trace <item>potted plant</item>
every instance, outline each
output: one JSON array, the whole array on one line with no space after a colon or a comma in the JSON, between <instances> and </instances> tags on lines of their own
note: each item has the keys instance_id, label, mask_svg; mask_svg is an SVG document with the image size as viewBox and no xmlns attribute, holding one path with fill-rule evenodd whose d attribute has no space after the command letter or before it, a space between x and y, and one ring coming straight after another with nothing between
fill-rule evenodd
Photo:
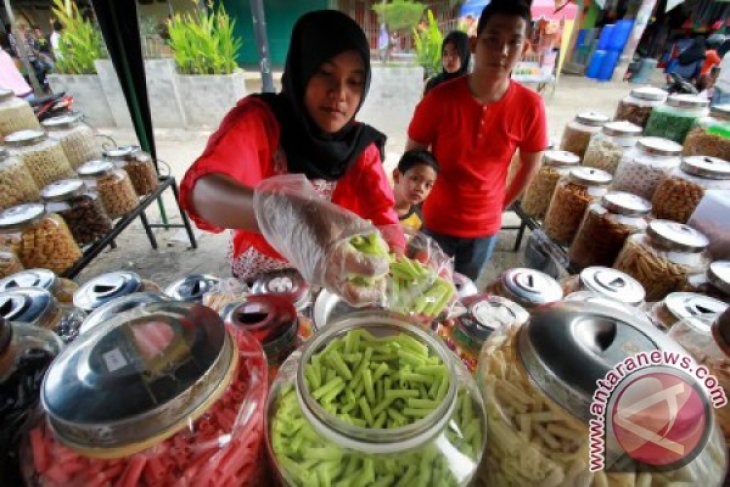
<instances>
[{"instance_id":1,"label":"potted plant","mask_svg":"<svg viewBox=\"0 0 730 487\"><path fill-rule=\"evenodd\" d=\"M443 35L440 30L432 11L429 9L427 13L428 19L428 24L426 28L420 31L414 28L413 31L418 64L424 68L424 74L427 79L442 71L442 50Z\"/></svg>"}]
</instances>

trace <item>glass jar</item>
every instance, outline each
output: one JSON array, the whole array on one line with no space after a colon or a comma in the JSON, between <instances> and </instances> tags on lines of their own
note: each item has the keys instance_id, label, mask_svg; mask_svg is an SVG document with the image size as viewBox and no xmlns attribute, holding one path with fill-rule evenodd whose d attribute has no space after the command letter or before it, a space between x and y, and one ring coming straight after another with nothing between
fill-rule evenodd
<instances>
[{"instance_id":1,"label":"glass jar","mask_svg":"<svg viewBox=\"0 0 730 487\"><path fill-rule=\"evenodd\" d=\"M671 140L679 144L683 144L686 137L696 120L709 114L709 100L696 95L682 94L673 94L668 97L666 104L658 106L653 109L648 121L644 132L644 136L655 136Z\"/></svg>"},{"instance_id":2,"label":"glass jar","mask_svg":"<svg viewBox=\"0 0 730 487\"><path fill-rule=\"evenodd\" d=\"M637 470L625 473L589 472L589 456L592 446L591 425L598 422L596 409L624 391L635 393L645 371L627 372L623 362L640 353L647 355L660 352L683 353L682 348L658 330L615 308L580 302L563 302L533 310L527 323L522 326L506 327L491 335L482 349L476 378L487 408L487 452L477 474L481 485L525 486L624 485L671 485L682 480L690 485L721 486L728 462L724 441L710 409L698 409L695 416L683 418L684 424L697 420L707 421L708 441L693 461L671 470L639 473L644 466L631 458ZM606 471L627 458L616 435L616 421L611 414L602 415L606 422ZM616 375L615 367L627 376L613 393L597 388L597 381L608 383L608 373ZM700 384L690 374L681 377L700 390Z\"/></svg>"},{"instance_id":3,"label":"glass jar","mask_svg":"<svg viewBox=\"0 0 730 487\"><path fill-rule=\"evenodd\" d=\"M710 116L698 119L693 127L688 134L684 143L683 154L687 156L700 155L715 157L725 160L730 160L730 105L719 105L711 107Z\"/></svg>"},{"instance_id":4,"label":"glass jar","mask_svg":"<svg viewBox=\"0 0 730 487\"><path fill-rule=\"evenodd\" d=\"M0 396L2 400L0 407L0 443L4 452L0 464L0 470L4 485L13 486L23 485L17 454L26 423L37 408L42 381L46 371L53 359L61 351L62 344L53 333L37 327L19 324L12 324L0 317Z\"/></svg>"},{"instance_id":5,"label":"glass jar","mask_svg":"<svg viewBox=\"0 0 730 487\"><path fill-rule=\"evenodd\" d=\"M591 139L582 162L584 166L592 167L603 170L611 174L614 174L618 165L626 151L635 145L641 133L641 127L625 121L611 122L604 125L601 131L595 134Z\"/></svg>"},{"instance_id":6,"label":"glass jar","mask_svg":"<svg viewBox=\"0 0 730 487\"><path fill-rule=\"evenodd\" d=\"M194 302L202 303L204 294L215 288L220 283L220 279L216 276L205 274L191 274L175 281L166 288L164 292L166 295L177 301Z\"/></svg>"},{"instance_id":7,"label":"glass jar","mask_svg":"<svg viewBox=\"0 0 730 487\"><path fill-rule=\"evenodd\" d=\"M685 319L709 317L712 318L718 315L728 308L728 305L716 299L696 293L686 292L674 292L669 294L661 301L653 304L650 308L650 317L658 327L664 330L669 330L677 323Z\"/></svg>"},{"instance_id":8,"label":"glass jar","mask_svg":"<svg viewBox=\"0 0 730 487\"><path fill-rule=\"evenodd\" d=\"M48 370L41 392L43 413L24 438L21 448L21 457L26 485L126 485L135 486L172 485L180 481L192 485L264 485L264 409L267 381L264 355L258 342L244 333L232 338L215 312L198 304L170 302L154 304L122 313L83 335L60 354Z\"/></svg>"},{"instance_id":9,"label":"glass jar","mask_svg":"<svg viewBox=\"0 0 730 487\"><path fill-rule=\"evenodd\" d=\"M720 300L730 304L730 261L724 260L711 262L707 272L689 276L685 285L683 291L703 294Z\"/></svg>"},{"instance_id":10,"label":"glass jar","mask_svg":"<svg viewBox=\"0 0 730 487\"><path fill-rule=\"evenodd\" d=\"M469 485L481 459L486 441L483 402L471 375L434 335L397 315L387 313L359 312L334 323L287 359L271 389L267 406L267 444L275 472L283 485L295 486L319 484L318 479L323 478L335 485ZM338 367L329 367L329 357L335 357ZM311 456L312 451L327 452L327 456ZM398 343L404 347L398 355L393 355ZM363 366L357 367L357 362L341 360L359 358Z\"/></svg>"},{"instance_id":11,"label":"glass jar","mask_svg":"<svg viewBox=\"0 0 730 487\"><path fill-rule=\"evenodd\" d=\"M0 136L6 136L21 130L37 130L41 128L33 109L28 102L16 96L12 90L0 89Z\"/></svg>"},{"instance_id":12,"label":"glass jar","mask_svg":"<svg viewBox=\"0 0 730 487\"><path fill-rule=\"evenodd\" d=\"M479 354L483 344L490 335L503 327L523 325L530 315L523 307L502 297L482 294L469 297L462 302L465 308L464 313L439 323L436 333L443 338L448 348L456 354L471 373L475 372L478 364Z\"/></svg>"},{"instance_id":13,"label":"glass jar","mask_svg":"<svg viewBox=\"0 0 730 487\"><path fill-rule=\"evenodd\" d=\"M701 233L686 225L664 220L654 220L649 225L646 232L635 234L629 237L615 262L613 267L628 274L638 280L645 288L647 295L647 301L658 301L664 298L667 294L680 290L683 286L688 276L706 270L709 264L708 259L704 252L708 245L708 239Z\"/></svg>"},{"instance_id":14,"label":"glass jar","mask_svg":"<svg viewBox=\"0 0 730 487\"><path fill-rule=\"evenodd\" d=\"M13 234L17 236L18 246L16 252L25 268L46 268L57 274L61 274L73 266L83 256L63 218L54 213L46 212L42 204L31 203L12 207L0 213L0 234Z\"/></svg>"},{"instance_id":15,"label":"glass jar","mask_svg":"<svg viewBox=\"0 0 730 487\"><path fill-rule=\"evenodd\" d=\"M27 269L16 273L4 279L0 280L0 291L10 290L21 287L38 287L46 290L50 292L58 302L65 304L71 304L73 301L73 294L78 290L79 286L73 281L69 279L59 277L51 271L46 269Z\"/></svg>"},{"instance_id":16,"label":"glass jar","mask_svg":"<svg viewBox=\"0 0 730 487\"><path fill-rule=\"evenodd\" d=\"M588 291L631 307L639 307L643 305L646 293L641 283L630 276L613 268L595 266L586 268L577 275L570 276L560 282L565 295Z\"/></svg>"},{"instance_id":17,"label":"glass jar","mask_svg":"<svg viewBox=\"0 0 730 487\"><path fill-rule=\"evenodd\" d=\"M540 305L561 300L563 296L563 292L559 283L549 275L533 269L525 268L513 268L503 272L491 283L486 287L485 292L492 295L500 296L516 303L529 310Z\"/></svg>"},{"instance_id":18,"label":"glass jar","mask_svg":"<svg viewBox=\"0 0 730 487\"><path fill-rule=\"evenodd\" d=\"M277 271L269 272L257 276L251 284L251 293L256 294L271 294L283 296L293 304L298 314L299 320L299 332L300 338L307 339L314 333L314 323L313 310L314 300L310 286L296 269L284 269Z\"/></svg>"},{"instance_id":19,"label":"glass jar","mask_svg":"<svg viewBox=\"0 0 730 487\"><path fill-rule=\"evenodd\" d=\"M47 131L49 137L60 142L63 149L72 168L76 169L79 166L89 161L99 159L102 154L101 148L98 142L93 129L81 121L81 114L68 114L55 117L45 120L42 124Z\"/></svg>"},{"instance_id":20,"label":"glass jar","mask_svg":"<svg viewBox=\"0 0 730 487\"><path fill-rule=\"evenodd\" d=\"M111 232L112 224L104 209L98 193L89 191L81 179L69 179L57 181L45 187L41 192L47 211L56 213L62 216L66 222L76 242L81 245L93 243Z\"/></svg>"},{"instance_id":21,"label":"glass jar","mask_svg":"<svg viewBox=\"0 0 730 487\"><path fill-rule=\"evenodd\" d=\"M88 188L98 193L108 216L112 220L122 217L135 209L139 203L137 195L127 173L119 169L115 169L112 163L107 161L90 161L76 169Z\"/></svg>"},{"instance_id":22,"label":"glass jar","mask_svg":"<svg viewBox=\"0 0 730 487\"><path fill-rule=\"evenodd\" d=\"M571 264L577 269L582 269L594 265L610 267L616 259L626 240L633 233L645 230L647 226L647 218L652 205L646 200L638 196L628 193L612 191L603 196L600 202L596 201L590 204L585 214L568 253Z\"/></svg>"},{"instance_id":23,"label":"glass jar","mask_svg":"<svg viewBox=\"0 0 730 487\"><path fill-rule=\"evenodd\" d=\"M23 130L11 134L5 137L5 142L8 147L10 154L21 159L31 174L38 188L42 188L57 180L76 176L59 142L48 137L42 130Z\"/></svg>"},{"instance_id":24,"label":"glass jar","mask_svg":"<svg viewBox=\"0 0 730 487\"><path fill-rule=\"evenodd\" d=\"M0 279L1 279L16 273L22 271L24 268L18 256L12 248L4 246L0 246Z\"/></svg>"},{"instance_id":25,"label":"glass jar","mask_svg":"<svg viewBox=\"0 0 730 487\"><path fill-rule=\"evenodd\" d=\"M588 290L580 290L582 291L573 292L567 295L564 300L566 302L577 302L586 303L590 305L606 306L631 315L638 321L643 323L645 327L656 328L656 324L649 315L642 307L632 306L623 302L607 297L607 295Z\"/></svg>"},{"instance_id":26,"label":"glass jar","mask_svg":"<svg viewBox=\"0 0 730 487\"><path fill-rule=\"evenodd\" d=\"M155 191L159 184L157 170L150 155L140 150L139 146L123 146L110 150L104 151L104 159L111 161L119 168L124 169L128 174L132 182L136 193L140 196L146 196Z\"/></svg>"},{"instance_id":27,"label":"glass jar","mask_svg":"<svg viewBox=\"0 0 730 487\"><path fill-rule=\"evenodd\" d=\"M612 178L610 174L599 169L580 167L571 170L568 176L563 178L558 182L545 217L543 226L546 234L554 241L561 245L570 245L578 229L589 204L605 195Z\"/></svg>"},{"instance_id":28,"label":"glass jar","mask_svg":"<svg viewBox=\"0 0 730 487\"><path fill-rule=\"evenodd\" d=\"M158 303L170 302L172 300L167 296L157 292L138 292L115 298L98 307L87 316L84 320L78 334L85 334L119 314L136 308L143 307L153 304Z\"/></svg>"},{"instance_id":29,"label":"glass jar","mask_svg":"<svg viewBox=\"0 0 730 487\"><path fill-rule=\"evenodd\" d=\"M639 140L634 148L628 149L615 172L612 189L619 191L629 192L651 201L654 193L662 178L681 163L681 146L671 141L654 137L644 137Z\"/></svg>"},{"instance_id":30,"label":"glass jar","mask_svg":"<svg viewBox=\"0 0 730 487\"><path fill-rule=\"evenodd\" d=\"M564 130L561 142L560 149L577 155L582 160L592 136L600 131L602 126L609 121L609 117L601 113L595 112L585 112L579 114L570 122L566 126Z\"/></svg>"},{"instance_id":31,"label":"glass jar","mask_svg":"<svg viewBox=\"0 0 730 487\"><path fill-rule=\"evenodd\" d=\"M682 223L686 223L704 196L706 190L715 189L726 191L730 190L730 163L724 160L712 157L702 156L691 156L684 158L679 168L674 169L662 179L653 196L653 213L657 218L673 220Z\"/></svg>"},{"instance_id":32,"label":"glass jar","mask_svg":"<svg viewBox=\"0 0 730 487\"><path fill-rule=\"evenodd\" d=\"M621 100L618 105L614 118L616 120L624 120L639 126L643 129L646 125L653 108L665 103L668 93L661 89L649 86L645 86L632 89L629 95Z\"/></svg>"},{"instance_id":33,"label":"glass jar","mask_svg":"<svg viewBox=\"0 0 730 487\"><path fill-rule=\"evenodd\" d=\"M580 162L579 157L572 153L564 151L545 151L543 158L543 163L538 172L526 190L524 195L521 201L521 205L526 214L534 218L543 219L547 210L555 188L560 178L568 174L569 170Z\"/></svg>"},{"instance_id":34,"label":"glass jar","mask_svg":"<svg viewBox=\"0 0 730 487\"><path fill-rule=\"evenodd\" d=\"M60 304L49 291L36 287L19 287L0 292L0 316L9 321L35 326L53 331L65 342L69 342L77 338L85 314L73 306Z\"/></svg>"},{"instance_id":35,"label":"glass jar","mask_svg":"<svg viewBox=\"0 0 730 487\"><path fill-rule=\"evenodd\" d=\"M19 204L31 202L40 200L39 190L31 174L20 158L10 156L8 152L4 149L0 148L0 211Z\"/></svg>"},{"instance_id":36,"label":"glass jar","mask_svg":"<svg viewBox=\"0 0 730 487\"><path fill-rule=\"evenodd\" d=\"M161 293L161 289L156 283L142 278L137 273L130 271L115 271L96 276L80 286L78 290L74 293L73 300L74 305L88 313L90 313L107 303L118 298L129 295L133 293L146 292Z\"/></svg>"}]
</instances>

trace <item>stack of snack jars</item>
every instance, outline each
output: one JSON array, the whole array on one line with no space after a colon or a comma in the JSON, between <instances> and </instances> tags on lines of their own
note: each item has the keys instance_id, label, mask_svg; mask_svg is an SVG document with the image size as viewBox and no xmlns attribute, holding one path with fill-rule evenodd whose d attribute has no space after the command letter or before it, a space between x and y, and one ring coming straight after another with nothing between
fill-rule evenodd
<instances>
[{"instance_id":1,"label":"stack of snack jars","mask_svg":"<svg viewBox=\"0 0 730 487\"><path fill-rule=\"evenodd\" d=\"M70 305L59 303L48 290L37 287L18 287L0 291L0 317L15 323L20 323L35 326L53 331L65 342L70 342L76 338L84 318L84 313Z\"/></svg>"},{"instance_id":2,"label":"stack of snack jars","mask_svg":"<svg viewBox=\"0 0 730 487\"><path fill-rule=\"evenodd\" d=\"M678 322L686 319L693 318L712 317L724 311L728 308L728 304L714 298L701 294L690 292L674 292L669 294L662 300L648 307L650 311L650 317L656 326L665 331L671 328Z\"/></svg>"},{"instance_id":3,"label":"stack of snack jars","mask_svg":"<svg viewBox=\"0 0 730 487\"><path fill-rule=\"evenodd\" d=\"M547 211L555 188L560 178L566 175L570 169L580 162L579 157L572 153L565 151L548 150L544 154L543 159L543 163L537 174L528 187L521 201L521 205L526 214L534 218L542 219Z\"/></svg>"},{"instance_id":4,"label":"stack of snack jars","mask_svg":"<svg viewBox=\"0 0 730 487\"><path fill-rule=\"evenodd\" d=\"M28 102L15 96L13 90L0 89L0 138L21 130L36 130L40 129L40 125L36 116L32 108Z\"/></svg>"},{"instance_id":5,"label":"stack of snack jars","mask_svg":"<svg viewBox=\"0 0 730 487\"><path fill-rule=\"evenodd\" d=\"M81 121L81 114L68 114L45 120L42 124L47 131L50 137L60 142L72 168L76 168L86 162L100 158L102 154L101 148L97 140L93 129Z\"/></svg>"},{"instance_id":6,"label":"stack of snack jars","mask_svg":"<svg viewBox=\"0 0 730 487\"><path fill-rule=\"evenodd\" d=\"M513 268L503 272L492 282L486 287L485 292L492 295L499 296L516 303L529 310L541 305L558 301L563 298L563 291L559 283L550 276L542 272L528 268Z\"/></svg>"},{"instance_id":7,"label":"stack of snack jars","mask_svg":"<svg viewBox=\"0 0 730 487\"><path fill-rule=\"evenodd\" d=\"M76 241L81 245L93 243L110 232L112 228L111 222L104 209L98 193L88 190L81 179L66 179L46 186L41 193L45 203L47 211L57 213L63 217Z\"/></svg>"},{"instance_id":8,"label":"stack of snack jars","mask_svg":"<svg viewBox=\"0 0 730 487\"><path fill-rule=\"evenodd\" d=\"M651 201L655 191L664 176L680 164L682 147L678 144L669 140L653 137L644 137L637 142L636 146L625 153L614 175L612 189L629 192Z\"/></svg>"},{"instance_id":9,"label":"stack of snack jars","mask_svg":"<svg viewBox=\"0 0 730 487\"><path fill-rule=\"evenodd\" d=\"M36 201L40 198L39 194L39 190L32 176L20 158L12 156L4 149L0 148L0 211L19 204Z\"/></svg>"},{"instance_id":10,"label":"stack of snack jars","mask_svg":"<svg viewBox=\"0 0 730 487\"><path fill-rule=\"evenodd\" d=\"M635 145L641 133L641 127L624 121L606 123L600 132L594 135L591 140L582 162L583 166L593 167L603 170L611 174L614 174L618 165L626 151Z\"/></svg>"},{"instance_id":11,"label":"stack of snack jars","mask_svg":"<svg viewBox=\"0 0 730 487\"><path fill-rule=\"evenodd\" d=\"M647 218L651 209L651 204L641 197L628 193L612 191L603 196L601 200L590 204L568 253L571 264L579 270L590 266L611 266L621 250L627 238L633 233L645 230L647 225Z\"/></svg>"},{"instance_id":12,"label":"stack of snack jars","mask_svg":"<svg viewBox=\"0 0 730 487\"><path fill-rule=\"evenodd\" d=\"M646 232L638 233L629 237L615 262L613 267L626 273L638 280L645 287L648 302L662 300L668 293L680 290L684 285L688 276L705 271L710 263L704 252L708 245L708 239L701 233L686 225L664 220L654 220L648 226Z\"/></svg>"},{"instance_id":13,"label":"stack of snack jars","mask_svg":"<svg viewBox=\"0 0 730 487\"><path fill-rule=\"evenodd\" d=\"M579 114L570 122L565 127L560 147L561 150L571 152L577 155L582 159L588 147L591 137L600 131L602 126L609 121L609 117L603 114L595 112L585 112Z\"/></svg>"},{"instance_id":14,"label":"stack of snack jars","mask_svg":"<svg viewBox=\"0 0 730 487\"><path fill-rule=\"evenodd\" d=\"M23 270L0 280L0 291L7 291L21 287L36 287L44 289L50 292L58 302L65 304L71 304L73 301L73 294L78 290L79 286L72 280L60 277L48 269L40 269L36 268Z\"/></svg>"},{"instance_id":15,"label":"stack of snack jars","mask_svg":"<svg viewBox=\"0 0 730 487\"><path fill-rule=\"evenodd\" d=\"M39 130L23 130L6 136L5 141L9 148L10 154L22 160L32 176L38 188L42 188L51 183L61 179L73 177L75 174L60 143L53 139L48 138L44 132Z\"/></svg>"},{"instance_id":16,"label":"stack of snack jars","mask_svg":"<svg viewBox=\"0 0 730 487\"><path fill-rule=\"evenodd\" d=\"M648 120L653 108L665 103L668 93L661 89L649 86L645 86L632 89L629 95L620 101L615 114L614 119L618 121L625 120L642 128L646 127Z\"/></svg>"},{"instance_id":17,"label":"stack of snack jars","mask_svg":"<svg viewBox=\"0 0 730 487\"><path fill-rule=\"evenodd\" d=\"M571 170L567 177L562 178L556 187L544 220L544 231L552 240L561 245L570 245L579 227L585 213L590 203L601 198L605 195L612 180L612 176L607 172L597 169L585 167L579 167Z\"/></svg>"},{"instance_id":18,"label":"stack of snack jars","mask_svg":"<svg viewBox=\"0 0 730 487\"><path fill-rule=\"evenodd\" d=\"M701 155L715 157L726 160L730 160L730 105L720 105L711 107L710 116L698 119L686 138L684 144L683 154L688 156Z\"/></svg>"},{"instance_id":19,"label":"stack of snack jars","mask_svg":"<svg viewBox=\"0 0 730 487\"><path fill-rule=\"evenodd\" d=\"M696 95L680 94L673 94L668 97L667 103L654 108L647 123L644 135L665 138L673 141L679 144L683 144L687 135L697 120L709 114L709 100Z\"/></svg>"},{"instance_id":20,"label":"stack of snack jars","mask_svg":"<svg viewBox=\"0 0 730 487\"><path fill-rule=\"evenodd\" d=\"M700 273L689 276L685 285L682 291L700 293L723 301L730 304L730 261L726 260L719 260L711 263L708 269L705 273Z\"/></svg>"},{"instance_id":21,"label":"stack of snack jars","mask_svg":"<svg viewBox=\"0 0 730 487\"><path fill-rule=\"evenodd\" d=\"M158 187L158 176L157 171L150 155L144 152L137 146L122 146L114 149L104 151L104 159L113 162L115 166L126 171L130 178L136 192L140 196L146 196L152 193Z\"/></svg>"},{"instance_id":22,"label":"stack of snack jars","mask_svg":"<svg viewBox=\"0 0 730 487\"><path fill-rule=\"evenodd\" d=\"M122 170L115 168L111 162L105 161L90 161L79 167L78 172L88 188L98 193L108 216L113 220L124 216L135 209L139 205L138 197L128 175Z\"/></svg>"},{"instance_id":23,"label":"stack of snack jars","mask_svg":"<svg viewBox=\"0 0 730 487\"><path fill-rule=\"evenodd\" d=\"M61 274L74 265L83 256L63 218L54 213L46 212L43 205L31 203L12 207L0 213L0 234L4 234L9 240L15 240L16 252L25 268L46 268L57 274Z\"/></svg>"},{"instance_id":24,"label":"stack of snack jars","mask_svg":"<svg viewBox=\"0 0 730 487\"><path fill-rule=\"evenodd\" d=\"M730 163L724 160L712 157L702 156L692 156L684 158L679 167L674 169L662 179L655 192L652 199L653 213L657 218L673 220L682 223L686 223L704 196L707 190L714 189L726 191L730 190Z\"/></svg>"}]
</instances>

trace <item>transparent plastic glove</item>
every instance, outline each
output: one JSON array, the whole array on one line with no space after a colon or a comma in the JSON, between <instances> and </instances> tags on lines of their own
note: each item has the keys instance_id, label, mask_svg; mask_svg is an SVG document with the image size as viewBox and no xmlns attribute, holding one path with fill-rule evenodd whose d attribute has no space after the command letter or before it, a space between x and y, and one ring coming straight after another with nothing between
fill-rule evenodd
<instances>
[{"instance_id":1,"label":"transparent plastic glove","mask_svg":"<svg viewBox=\"0 0 730 487\"><path fill-rule=\"evenodd\" d=\"M361 306L379 303L385 293L384 276L388 273L389 264L386 244L374 226L351 212L321 198L303 175L284 175L266 179L257 185L254 194L254 210L260 230L268 242L297 269L310 284L324 287L342 297L351 305ZM364 252L351 243L356 236L368 237Z\"/></svg>"}]
</instances>

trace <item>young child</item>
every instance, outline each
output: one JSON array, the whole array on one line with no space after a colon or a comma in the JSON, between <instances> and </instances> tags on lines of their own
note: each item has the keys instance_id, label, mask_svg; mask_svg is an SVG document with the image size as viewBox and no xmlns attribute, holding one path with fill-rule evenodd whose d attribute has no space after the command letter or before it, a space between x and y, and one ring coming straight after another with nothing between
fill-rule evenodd
<instances>
[{"instance_id":1,"label":"young child","mask_svg":"<svg viewBox=\"0 0 730 487\"><path fill-rule=\"evenodd\" d=\"M421 205L428 196L436 180L439 169L438 163L432 154L425 150L412 150L404 153L393 173L395 204L395 209L401 224L406 231L416 232L420 230L422 225Z\"/></svg>"}]
</instances>

